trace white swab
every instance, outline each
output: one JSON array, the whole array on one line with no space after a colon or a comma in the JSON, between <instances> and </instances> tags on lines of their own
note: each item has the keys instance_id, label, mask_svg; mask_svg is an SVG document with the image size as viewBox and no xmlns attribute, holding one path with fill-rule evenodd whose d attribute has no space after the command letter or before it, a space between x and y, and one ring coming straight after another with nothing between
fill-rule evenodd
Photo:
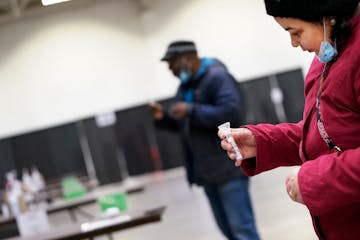
<instances>
[{"instance_id":1,"label":"white swab","mask_svg":"<svg viewBox=\"0 0 360 240\"><path fill-rule=\"evenodd\" d=\"M243 159L243 157L234 139L231 134L230 127L230 122L226 122L218 126L218 129L224 133L227 140L232 146L234 150L236 158L237 163L239 163L238 161L244 160Z\"/></svg>"}]
</instances>

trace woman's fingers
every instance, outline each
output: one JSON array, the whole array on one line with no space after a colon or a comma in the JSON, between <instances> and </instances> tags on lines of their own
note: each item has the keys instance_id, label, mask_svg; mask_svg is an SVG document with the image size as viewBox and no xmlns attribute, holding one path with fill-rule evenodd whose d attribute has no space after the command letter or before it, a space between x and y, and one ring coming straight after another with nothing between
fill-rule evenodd
<instances>
[{"instance_id":1,"label":"woman's fingers","mask_svg":"<svg viewBox=\"0 0 360 240\"><path fill-rule=\"evenodd\" d=\"M228 151L232 151L233 149L231 144L225 139L224 138L221 142L221 146L224 150Z\"/></svg>"},{"instance_id":2,"label":"woman's fingers","mask_svg":"<svg viewBox=\"0 0 360 240\"><path fill-rule=\"evenodd\" d=\"M223 130L218 130L218 135L221 140L221 147L228 152L226 153L230 159L235 160L235 166L240 166L242 163L244 158L250 158L256 156L256 144L255 137L251 131L247 128L241 128L231 128L230 131L231 136L226 136ZM232 146L231 141L234 141Z\"/></svg>"},{"instance_id":3,"label":"woman's fingers","mask_svg":"<svg viewBox=\"0 0 360 240\"><path fill-rule=\"evenodd\" d=\"M285 182L286 186L286 190L288 194L292 200L303 204L303 201L299 186L298 179L299 168L294 168L287 177Z\"/></svg>"},{"instance_id":4,"label":"woman's fingers","mask_svg":"<svg viewBox=\"0 0 360 240\"><path fill-rule=\"evenodd\" d=\"M228 152L227 153L227 154L230 159L234 160L236 159L236 155L234 151L234 149L231 143L229 143L225 135L224 133L223 135L223 131L219 130L218 133L218 135L221 140L221 147ZM238 166L240 165L240 162L236 162L235 165Z\"/></svg>"},{"instance_id":5,"label":"woman's fingers","mask_svg":"<svg viewBox=\"0 0 360 240\"><path fill-rule=\"evenodd\" d=\"M218 135L221 140L225 139L225 134L222 132L224 131L218 130Z\"/></svg>"}]
</instances>

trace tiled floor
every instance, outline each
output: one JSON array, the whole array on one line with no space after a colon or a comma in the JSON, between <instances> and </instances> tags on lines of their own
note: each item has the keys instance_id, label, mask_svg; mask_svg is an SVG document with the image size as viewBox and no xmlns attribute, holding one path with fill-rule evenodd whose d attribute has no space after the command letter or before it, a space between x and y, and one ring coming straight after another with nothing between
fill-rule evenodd
<instances>
[{"instance_id":1,"label":"tiled floor","mask_svg":"<svg viewBox=\"0 0 360 240\"><path fill-rule=\"evenodd\" d=\"M145 191L141 193L128 196L128 201L129 209L144 209L149 207L153 207L165 204L167 208L161 222L147 225L119 232L113 234L114 239L135 240L151 239L158 240L182 240L186 239L209 240L219 240L224 239L215 225L206 199L201 188L195 187L190 188L186 182L184 176L184 171L181 167L161 173L142 176L132 179L139 183L144 183L146 187ZM306 208L303 206L293 202L286 196L284 180L291 168L280 168L272 171L261 174L252 178L251 183L251 193L259 231L263 240L310 240L317 239L313 231L310 217ZM69 222L69 216L65 212L50 216L50 220L55 226L64 222ZM97 204L93 204L83 209L96 214L100 214ZM117 188L115 184L98 191L104 191L110 188ZM97 239L106 239L104 236Z\"/></svg>"}]
</instances>

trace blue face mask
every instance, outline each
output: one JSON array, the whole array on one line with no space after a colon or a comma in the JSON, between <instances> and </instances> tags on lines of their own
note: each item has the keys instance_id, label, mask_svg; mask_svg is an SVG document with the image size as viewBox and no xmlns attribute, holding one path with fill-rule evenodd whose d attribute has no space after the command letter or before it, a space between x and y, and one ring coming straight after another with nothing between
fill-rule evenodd
<instances>
[{"instance_id":1,"label":"blue face mask","mask_svg":"<svg viewBox=\"0 0 360 240\"><path fill-rule=\"evenodd\" d=\"M181 84L185 84L189 82L192 76L191 75L189 72L182 70L179 75L179 78L181 82Z\"/></svg>"},{"instance_id":2,"label":"blue face mask","mask_svg":"<svg viewBox=\"0 0 360 240\"><path fill-rule=\"evenodd\" d=\"M326 63L330 62L337 54L336 45L336 40L335 43L335 49L326 39L326 22L324 17L323 20L324 35L324 39L321 43L319 51L318 56L319 61Z\"/></svg>"},{"instance_id":3,"label":"blue face mask","mask_svg":"<svg viewBox=\"0 0 360 240\"><path fill-rule=\"evenodd\" d=\"M337 52L335 48L327 41L322 41L321 44L318 56L318 58L321 62L326 63L331 61L337 54Z\"/></svg>"}]
</instances>

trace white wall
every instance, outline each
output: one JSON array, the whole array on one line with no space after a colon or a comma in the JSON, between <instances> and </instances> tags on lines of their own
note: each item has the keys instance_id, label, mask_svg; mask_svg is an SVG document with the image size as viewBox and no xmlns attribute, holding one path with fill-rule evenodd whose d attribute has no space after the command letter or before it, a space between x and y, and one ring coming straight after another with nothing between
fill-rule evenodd
<instances>
[{"instance_id":1,"label":"white wall","mask_svg":"<svg viewBox=\"0 0 360 240\"><path fill-rule=\"evenodd\" d=\"M307 67L310 57L302 54L300 50L291 48L288 34L278 26L265 12L263 1L245 0L142 0L142 7L138 6L139 1L127 0L102 0L85 7L27 18L0 26L0 108L1 114L0 137L8 136L74 120L108 110L117 110L143 103L149 100L172 96L178 84L177 80L172 77L165 64L158 62L168 43L175 39L192 39L197 43L200 55L220 58L240 81L266 74L298 67Z\"/></svg>"},{"instance_id":2,"label":"white wall","mask_svg":"<svg viewBox=\"0 0 360 240\"><path fill-rule=\"evenodd\" d=\"M278 26L271 16L266 15L263 1L245 0L225 0L221 1L215 0L148 0L150 7L144 15L144 20L149 38L149 47L153 56L158 59L164 51L164 46L174 39L192 39L197 43L200 55L216 57L222 59L239 81L266 74L293 68L307 66L309 57L304 56L300 49L291 48L290 40L288 33ZM154 67L157 71L159 81L158 85L160 93L166 95L170 90L162 87L168 85L165 76L164 67L156 63Z\"/></svg>"},{"instance_id":3,"label":"white wall","mask_svg":"<svg viewBox=\"0 0 360 240\"><path fill-rule=\"evenodd\" d=\"M26 18L0 26L0 106L1 114L0 135L5 136L62 123L103 111L128 107L141 102L140 96L146 96L148 89L143 87L144 80L148 79L147 66L141 61L146 60L145 38L139 16L138 8L134 1L104 1L100 4L86 6L81 9L67 9L59 13L43 14L36 17Z\"/></svg>"}]
</instances>

